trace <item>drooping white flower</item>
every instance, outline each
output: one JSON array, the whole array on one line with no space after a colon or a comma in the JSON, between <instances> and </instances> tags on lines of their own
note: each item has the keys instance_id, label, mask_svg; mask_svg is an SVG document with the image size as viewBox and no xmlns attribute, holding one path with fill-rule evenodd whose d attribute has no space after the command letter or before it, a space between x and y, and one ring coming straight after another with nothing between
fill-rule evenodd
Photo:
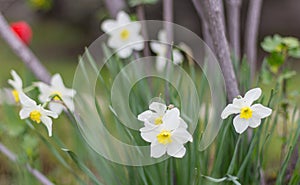
<instances>
[{"instance_id":1,"label":"drooping white flower","mask_svg":"<svg viewBox=\"0 0 300 185\"><path fill-rule=\"evenodd\" d=\"M265 118L271 115L272 111L273 110L260 104L256 104L252 105L254 101L255 101L260 97L262 92L260 88L255 88L250 90L246 93L244 97L236 98L234 98L233 103L226 106L221 115L221 119L226 119L229 115L234 114L239 114L234 117L233 123L234 127L237 133L241 134L242 133L249 127L254 128L258 127L261 123L261 119Z\"/></svg>"},{"instance_id":2,"label":"drooping white flower","mask_svg":"<svg viewBox=\"0 0 300 185\"><path fill-rule=\"evenodd\" d=\"M159 71L163 71L166 65L167 61L166 57L168 50L169 45L167 45L167 36L165 30L160 30L158 34L158 40L161 42L156 42L154 41L150 43L150 47L153 52L157 54L156 65L157 70ZM176 49L172 49L173 60L174 64L178 65L182 63L183 61L183 56L180 51Z\"/></svg>"},{"instance_id":3,"label":"drooping white flower","mask_svg":"<svg viewBox=\"0 0 300 185\"><path fill-rule=\"evenodd\" d=\"M138 116L139 120L144 122L144 127L140 129L141 137L146 141L151 143L151 157L158 158L162 156L166 153L171 156L181 158L185 155L186 150L184 146L188 141L192 142L192 138L191 134L187 130L187 125L184 120L180 118L180 112L178 108L173 108L168 110L166 105L158 102L154 102L150 104L149 109Z\"/></svg>"},{"instance_id":4,"label":"drooping white flower","mask_svg":"<svg viewBox=\"0 0 300 185\"><path fill-rule=\"evenodd\" d=\"M117 15L116 20L106 20L102 23L101 28L101 29L109 35L108 44L108 46L119 51L117 53L120 58L125 58L129 57L132 53L133 50L141 51L144 47L143 37L140 35L141 25L140 23L131 21L129 15L124 12L125 11L120 11Z\"/></svg>"},{"instance_id":5,"label":"drooping white flower","mask_svg":"<svg viewBox=\"0 0 300 185\"><path fill-rule=\"evenodd\" d=\"M49 109L54 112L60 115L64 108L64 106L60 100L61 99L68 108L72 111L74 111L74 106L73 99L74 95L75 97L76 91L72 89L66 88L60 75L59 74L55 74L51 79L50 85L48 85L42 82L37 82L36 84L39 89L40 92L39 99L42 103L48 102L51 100L51 96L53 98L51 102L49 104Z\"/></svg>"},{"instance_id":6,"label":"drooping white flower","mask_svg":"<svg viewBox=\"0 0 300 185\"><path fill-rule=\"evenodd\" d=\"M20 99L19 98L19 93L22 92L23 92L23 85L22 80L18 74L13 70L11 70L11 74L13 78L14 79L9 79L8 82L13 88L13 90L11 92L13 96L16 103L19 103Z\"/></svg>"},{"instance_id":7,"label":"drooping white flower","mask_svg":"<svg viewBox=\"0 0 300 185\"><path fill-rule=\"evenodd\" d=\"M56 118L59 116L56 113L45 109L40 105L36 105L38 104L33 100L31 99L22 92L20 92L19 95L20 100L22 107L22 108L19 113L21 119L24 119L29 118L33 121L39 124L40 123L42 122L46 127L47 128L49 137L53 136L52 135L52 119L49 117Z\"/></svg>"}]
</instances>

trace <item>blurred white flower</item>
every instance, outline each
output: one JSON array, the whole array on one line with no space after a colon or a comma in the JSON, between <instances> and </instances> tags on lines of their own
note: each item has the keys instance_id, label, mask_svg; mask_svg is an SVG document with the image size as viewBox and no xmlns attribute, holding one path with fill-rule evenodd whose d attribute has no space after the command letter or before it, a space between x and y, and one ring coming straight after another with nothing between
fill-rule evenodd
<instances>
[{"instance_id":1,"label":"blurred white flower","mask_svg":"<svg viewBox=\"0 0 300 185\"><path fill-rule=\"evenodd\" d=\"M60 115L64 108L64 106L60 100L61 99L64 103L72 112L74 111L74 107L73 98L75 96L76 92L75 90L71 89L65 87L62 79L60 75L58 74L54 74L51 80L50 86L42 82L37 82L36 84L40 91L39 100L44 103L49 101L49 109L54 112ZM51 101L51 97L52 99L54 101Z\"/></svg>"},{"instance_id":2,"label":"blurred white flower","mask_svg":"<svg viewBox=\"0 0 300 185\"><path fill-rule=\"evenodd\" d=\"M260 88L255 88L250 90L246 93L244 97L236 98L234 98L233 103L226 106L221 115L221 119L226 119L229 115L234 114L239 114L234 118L233 123L234 127L237 133L241 134L242 133L250 126L250 127L254 128L258 127L261 123L261 119L265 118L271 115L272 111L273 110L260 104L256 104L252 105L254 101L255 101L260 97L262 92Z\"/></svg>"},{"instance_id":3,"label":"blurred white flower","mask_svg":"<svg viewBox=\"0 0 300 185\"><path fill-rule=\"evenodd\" d=\"M22 107L22 108L19 113L21 119L24 119L29 118L33 121L39 124L41 122L45 125L48 131L48 134L50 138L52 135L52 119L49 117L56 118L59 116L56 113L45 109L40 105L36 105L38 104L33 100L31 99L22 92L20 92L19 95L20 100Z\"/></svg>"},{"instance_id":4,"label":"blurred white flower","mask_svg":"<svg viewBox=\"0 0 300 185\"><path fill-rule=\"evenodd\" d=\"M173 108L167 111L167 106L161 103L155 102L150 104L149 109L138 116L139 120L144 122L144 127L140 129L141 137L146 141L151 143L151 157L158 158L162 156L166 153L171 156L181 158L185 155L186 150L184 146L188 141L192 142L192 138L191 134L187 130L187 125L184 120L180 118L180 113L178 108Z\"/></svg>"},{"instance_id":5,"label":"blurred white flower","mask_svg":"<svg viewBox=\"0 0 300 185\"><path fill-rule=\"evenodd\" d=\"M13 70L11 70L11 74L13 78L13 80L11 79L8 80L8 82L13 88L13 90L11 92L13 96L16 103L19 103L20 99L19 98L19 93L22 92L23 92L23 85L22 80L17 73Z\"/></svg>"},{"instance_id":6,"label":"blurred white flower","mask_svg":"<svg viewBox=\"0 0 300 185\"><path fill-rule=\"evenodd\" d=\"M157 70L159 71L163 71L166 65L167 61L166 57L168 49L168 47L170 47L167 42L167 36L165 30L160 30L158 34L158 40L161 42L154 41L150 43L150 47L153 52L157 54L156 65ZM174 64L178 65L182 63L183 61L183 56L180 51L176 49L172 49L173 60Z\"/></svg>"},{"instance_id":7,"label":"blurred white flower","mask_svg":"<svg viewBox=\"0 0 300 185\"><path fill-rule=\"evenodd\" d=\"M108 46L114 49L118 50L117 53L120 58L125 58L129 57L132 53L133 50L141 51L144 47L143 37L140 35L141 25L140 23L131 21L129 15L124 12L125 11L120 11L117 15L117 16L116 20L106 20L102 23L101 28L104 32L105 32L110 36L108 40Z\"/></svg>"}]
</instances>

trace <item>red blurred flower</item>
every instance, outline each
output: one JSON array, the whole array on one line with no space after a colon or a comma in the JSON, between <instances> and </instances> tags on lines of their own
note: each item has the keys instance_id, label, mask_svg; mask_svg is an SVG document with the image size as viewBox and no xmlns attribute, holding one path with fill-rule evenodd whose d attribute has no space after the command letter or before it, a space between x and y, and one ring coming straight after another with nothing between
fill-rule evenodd
<instances>
[{"instance_id":1,"label":"red blurred flower","mask_svg":"<svg viewBox=\"0 0 300 185\"><path fill-rule=\"evenodd\" d=\"M32 36L32 32L31 28L27 23L23 21L18 21L20 22L15 22L10 24L10 26L13 32L16 33L16 34L27 46L31 42Z\"/></svg>"}]
</instances>

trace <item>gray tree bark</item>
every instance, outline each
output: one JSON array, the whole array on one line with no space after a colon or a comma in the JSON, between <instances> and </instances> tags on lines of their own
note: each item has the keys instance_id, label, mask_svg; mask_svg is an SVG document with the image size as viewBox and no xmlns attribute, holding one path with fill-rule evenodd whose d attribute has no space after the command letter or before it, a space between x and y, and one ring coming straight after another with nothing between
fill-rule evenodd
<instances>
[{"instance_id":1,"label":"gray tree bark","mask_svg":"<svg viewBox=\"0 0 300 185\"><path fill-rule=\"evenodd\" d=\"M205 11L207 19L210 32L212 37L214 48L222 70L224 76L227 93L228 100L232 101L231 100L240 94L239 91L237 82L232 63L231 61L229 48L227 40L225 34L225 26L223 23L222 18L222 14L220 6L218 0L203 0L203 6L206 11Z\"/></svg>"},{"instance_id":2,"label":"gray tree bark","mask_svg":"<svg viewBox=\"0 0 300 185\"><path fill-rule=\"evenodd\" d=\"M11 30L9 25L3 16L1 12L0 13L0 34L2 37L13 50L15 54L21 58L21 59L25 64L34 74L37 78L44 82L49 83L51 78L50 74L28 47L25 45L23 43Z\"/></svg>"},{"instance_id":3,"label":"gray tree bark","mask_svg":"<svg viewBox=\"0 0 300 185\"><path fill-rule=\"evenodd\" d=\"M109 12L111 17L116 18L118 12L126 8L126 4L124 0L105 0L104 3L105 1L106 8L107 8Z\"/></svg>"},{"instance_id":4,"label":"gray tree bark","mask_svg":"<svg viewBox=\"0 0 300 185\"><path fill-rule=\"evenodd\" d=\"M248 14L246 22L245 42L245 51L247 58L247 60L250 66L251 72L251 78L253 81L255 74L257 62L257 41L259 25L260 23L261 11L263 0L250 0L249 3Z\"/></svg>"},{"instance_id":5,"label":"gray tree bark","mask_svg":"<svg viewBox=\"0 0 300 185\"><path fill-rule=\"evenodd\" d=\"M238 61L240 58L241 51L240 46L240 19L241 15L240 15L242 0L226 0L227 12L227 23L229 39L230 41L230 45L235 56Z\"/></svg>"}]
</instances>

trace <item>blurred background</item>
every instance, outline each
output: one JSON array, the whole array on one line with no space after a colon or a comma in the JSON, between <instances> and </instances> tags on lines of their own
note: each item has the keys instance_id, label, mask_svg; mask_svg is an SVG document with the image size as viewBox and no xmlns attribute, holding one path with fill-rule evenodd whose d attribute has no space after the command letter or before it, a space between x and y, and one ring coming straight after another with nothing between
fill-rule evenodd
<instances>
[{"instance_id":1,"label":"blurred background","mask_svg":"<svg viewBox=\"0 0 300 185\"><path fill-rule=\"evenodd\" d=\"M101 22L109 17L105 4L100 0L0 0L0 10L9 22L25 21L32 27L33 33L32 41L30 47L41 61L51 73L60 73L65 81L66 86L71 87L74 72L75 72L79 56L84 53L84 48L88 46L103 33L100 29ZM292 36L300 38L300 1L296 0L264 0L258 38L258 46L265 36L270 35L279 34L283 36ZM10 70L15 69L25 81L24 83L28 84L34 79L31 73L27 70L25 66L0 37L0 83L1 87L8 87L7 81L10 77ZM185 0L174 0L174 22L187 28L198 34L201 38L201 23L191 1ZM71 175L57 175L65 173L65 170L54 164L58 162L47 151L46 146L42 145L38 147L38 157L42 160L37 164L48 177L59 177L62 179L50 179L63 184L73 184ZM16 184L21 181L14 180L15 176L22 179L30 179L30 182L34 182L34 179L19 167L9 162L6 157L0 154L0 184ZM80 151L80 141L74 142L74 131L69 124L63 124L67 121L65 117L61 117L56 123L53 131L64 138L66 142L72 146L75 151L84 153L84 151ZM146 14L146 19L153 20L162 20L162 2L158 1L157 3L145 6ZM17 152L21 150L20 144L17 139L6 138L12 133L4 133L3 129L0 133L0 140L5 143L10 145ZM6 124L11 121L7 115L14 109L1 111L0 116L0 124ZM241 21L244 23L246 19L248 0L243 0ZM261 63L265 54L259 46L258 49L258 62ZM299 70L300 65L299 61L293 60L293 66ZM245 28L241 27L241 41L243 42ZM135 8L130 8L126 11L135 14ZM27 144L38 145L35 141L26 141ZM276 160L279 156L270 156ZM268 173L272 176L272 170ZM299 85L299 81L294 83ZM37 156L33 156L33 161Z\"/></svg>"}]
</instances>

